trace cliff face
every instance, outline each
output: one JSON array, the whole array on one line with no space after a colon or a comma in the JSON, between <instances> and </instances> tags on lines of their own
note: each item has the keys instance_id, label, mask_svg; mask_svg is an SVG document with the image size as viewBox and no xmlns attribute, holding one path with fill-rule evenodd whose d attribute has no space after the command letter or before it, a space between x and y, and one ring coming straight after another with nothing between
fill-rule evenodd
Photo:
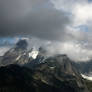
<instances>
[{"instance_id":1,"label":"cliff face","mask_svg":"<svg viewBox=\"0 0 92 92\"><path fill-rule=\"evenodd\" d=\"M51 57L45 60L45 62L41 64L37 67L36 67L34 75L34 78L41 81L42 82L46 84L48 84L53 87L57 88L57 91L59 88L59 92L63 92L61 91L66 92L88 92L88 91L83 80L82 81L82 77L81 77L79 72L74 68L76 67L73 67L72 63L66 55L57 55L59 56Z\"/></svg>"},{"instance_id":2,"label":"cliff face","mask_svg":"<svg viewBox=\"0 0 92 92\"><path fill-rule=\"evenodd\" d=\"M42 91L47 92L88 92L87 88L86 88L85 84L80 75L74 67L73 67L71 62L67 56L59 55L57 56L51 57L45 60L45 62L38 64L35 68L31 70L31 69L16 65L11 65L3 67L0 68L0 92L44 92Z\"/></svg>"}]
</instances>

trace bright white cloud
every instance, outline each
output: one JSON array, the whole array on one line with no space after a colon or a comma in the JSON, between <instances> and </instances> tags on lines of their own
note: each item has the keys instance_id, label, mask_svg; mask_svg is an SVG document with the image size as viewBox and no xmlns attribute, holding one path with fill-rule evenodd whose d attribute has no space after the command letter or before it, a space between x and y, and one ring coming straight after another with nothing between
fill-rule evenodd
<instances>
[{"instance_id":1,"label":"bright white cloud","mask_svg":"<svg viewBox=\"0 0 92 92\"><path fill-rule=\"evenodd\" d=\"M83 62L90 60L92 57L92 50L90 50L84 47L79 43L71 42L66 42L62 43L55 43L50 46L47 48L49 52L50 54L51 52L51 55L59 53L57 54L67 54L69 58L70 58L75 61L85 61Z\"/></svg>"},{"instance_id":2,"label":"bright white cloud","mask_svg":"<svg viewBox=\"0 0 92 92\"><path fill-rule=\"evenodd\" d=\"M86 3L84 4L77 4L74 8L72 12L74 15L74 19L75 25L77 23L79 25L87 24L89 21L92 21L92 11L91 13L92 8L92 4Z\"/></svg>"},{"instance_id":3,"label":"bright white cloud","mask_svg":"<svg viewBox=\"0 0 92 92\"><path fill-rule=\"evenodd\" d=\"M92 56L92 51L89 50L85 48L83 48L81 44L75 43L64 43L62 47L63 52L67 54L68 54L68 56L72 59L76 61L85 61L89 60Z\"/></svg>"},{"instance_id":4,"label":"bright white cloud","mask_svg":"<svg viewBox=\"0 0 92 92\"><path fill-rule=\"evenodd\" d=\"M74 19L72 19L74 24L78 25L87 24L88 21L92 21L92 11L91 13L92 7L92 3L89 3L88 0L51 0L55 7L57 9L65 11L71 14L72 16L73 14L72 18Z\"/></svg>"}]
</instances>

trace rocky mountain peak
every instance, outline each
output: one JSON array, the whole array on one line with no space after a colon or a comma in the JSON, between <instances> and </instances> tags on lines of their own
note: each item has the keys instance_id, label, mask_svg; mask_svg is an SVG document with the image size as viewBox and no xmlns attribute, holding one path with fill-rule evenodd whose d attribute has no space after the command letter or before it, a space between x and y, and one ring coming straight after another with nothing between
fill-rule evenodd
<instances>
[{"instance_id":1,"label":"rocky mountain peak","mask_svg":"<svg viewBox=\"0 0 92 92\"><path fill-rule=\"evenodd\" d=\"M28 44L26 40L19 40L16 44L15 50L16 48L16 50L20 49L24 50L27 49Z\"/></svg>"}]
</instances>

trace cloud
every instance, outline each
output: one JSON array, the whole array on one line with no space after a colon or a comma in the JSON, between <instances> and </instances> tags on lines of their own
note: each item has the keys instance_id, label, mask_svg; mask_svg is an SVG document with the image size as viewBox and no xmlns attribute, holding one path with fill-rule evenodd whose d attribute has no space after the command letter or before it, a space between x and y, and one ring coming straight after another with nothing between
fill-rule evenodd
<instances>
[{"instance_id":1,"label":"cloud","mask_svg":"<svg viewBox=\"0 0 92 92\"><path fill-rule=\"evenodd\" d=\"M86 49L88 48L82 47L84 46L79 43L73 42L66 42L68 43L63 43L62 45L61 52L66 54L73 60L79 62L77 61L81 61L81 62L90 60L92 57L92 50Z\"/></svg>"},{"instance_id":2,"label":"cloud","mask_svg":"<svg viewBox=\"0 0 92 92\"><path fill-rule=\"evenodd\" d=\"M75 24L75 26L80 25L86 24L90 21L92 21L92 13L91 12L92 8L92 4L91 0L78 0L74 1L76 0L70 0L68 3L68 0L51 0L55 7L56 8L59 10L63 10L71 14L72 16L73 24Z\"/></svg>"},{"instance_id":3,"label":"cloud","mask_svg":"<svg viewBox=\"0 0 92 92\"><path fill-rule=\"evenodd\" d=\"M27 0L28 1L22 0L24 1L19 0L15 1L7 0L7 1L8 3L9 4L4 4L7 2L5 2L6 0L2 1L1 2L5 3L1 6L0 5L1 9L0 11L2 16L1 18L0 16L0 18L2 21L0 23L0 34L1 38L3 36L8 36L25 35L29 35L38 37L43 39L54 40L61 40L59 39L63 38L64 31L66 30L66 26L71 23L71 22L68 16L62 11L56 10L52 5L52 3L51 3L47 1L47 2L40 0L39 1L39 2L36 0L32 1L34 0ZM30 9L30 11L24 14L24 13L29 7ZM42 6L39 6L40 2L42 3ZM17 8L16 6L17 4L18 6ZM30 1L30 3L29 5L29 1ZM1 7L3 7L4 5L4 8ZM26 1L26 5L25 3ZM15 5L14 4L15 2ZM12 6L9 6L10 5ZM5 13L2 13L3 12Z\"/></svg>"},{"instance_id":4,"label":"cloud","mask_svg":"<svg viewBox=\"0 0 92 92\"><path fill-rule=\"evenodd\" d=\"M2 0L4 1L0 0L0 16L2 16L2 18L7 18L5 19L9 18L7 19L13 19L18 18L25 15L27 13L32 9L32 7L40 6L41 4L45 4L45 0ZM46 0L47 2L49 1L47 0Z\"/></svg>"},{"instance_id":5,"label":"cloud","mask_svg":"<svg viewBox=\"0 0 92 92\"><path fill-rule=\"evenodd\" d=\"M64 35L62 40L59 45L58 43L56 49L57 50L59 53L59 51L64 53L64 52L69 55L72 59L80 61L84 61L92 58L92 31L91 32L92 28L91 26L92 24L92 15L91 11L92 9L91 5L92 7L92 2L88 0L69 0L69 3L68 0L51 0L54 6L57 10L66 12L69 17L70 17L70 22L71 20L70 24L67 25L66 28L65 32L62 34ZM62 47L61 49L61 44L63 44ZM57 49L58 47L60 49L58 50ZM76 47L77 46L79 47Z\"/></svg>"},{"instance_id":6,"label":"cloud","mask_svg":"<svg viewBox=\"0 0 92 92\"><path fill-rule=\"evenodd\" d=\"M89 61L92 57L92 51L88 46L87 48L87 44L83 43L81 43L77 41L73 40L75 41L65 41L61 42L57 41L50 41L37 38L32 38L27 40L29 45L28 44L28 49L35 48L37 50L40 48L38 47L43 47L47 52L47 56L52 56L58 54L67 54L70 59L76 62L84 62Z\"/></svg>"},{"instance_id":7,"label":"cloud","mask_svg":"<svg viewBox=\"0 0 92 92\"><path fill-rule=\"evenodd\" d=\"M92 11L91 13L92 7L92 3L88 4L90 3L83 3L85 4L81 4L75 5L77 6L73 9L73 13L75 17L74 22L78 24L79 25L87 24L89 21L92 21Z\"/></svg>"},{"instance_id":8,"label":"cloud","mask_svg":"<svg viewBox=\"0 0 92 92\"><path fill-rule=\"evenodd\" d=\"M15 0L1 0L0 3L0 37L13 37L15 36L17 41L17 35L18 37L20 36L24 37L27 35L30 40L30 35L31 37L31 41L29 40L29 45L30 43L29 48L34 46L38 47L43 46L47 48L52 54L57 53L63 53L68 54L68 56L74 60L79 61L83 60L84 61L90 59L92 55L92 31L91 33L92 27L91 28L92 22L92 12L91 14L92 6L91 8L92 4L91 1L85 0L61 0Z\"/></svg>"},{"instance_id":9,"label":"cloud","mask_svg":"<svg viewBox=\"0 0 92 92\"><path fill-rule=\"evenodd\" d=\"M75 0L77 1L73 0L68 0L70 1L66 0L52 0L50 1L54 4L55 8L62 10L62 9L66 11L71 12L72 8L73 10L75 6L76 8L76 5L83 3L87 3L89 1L87 0Z\"/></svg>"}]
</instances>

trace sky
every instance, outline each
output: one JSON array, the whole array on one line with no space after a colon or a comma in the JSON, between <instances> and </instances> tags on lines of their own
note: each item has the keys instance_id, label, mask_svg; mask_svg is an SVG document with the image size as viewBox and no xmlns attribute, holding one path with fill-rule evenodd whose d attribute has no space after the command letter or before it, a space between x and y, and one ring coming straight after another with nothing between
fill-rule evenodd
<instances>
[{"instance_id":1,"label":"sky","mask_svg":"<svg viewBox=\"0 0 92 92\"><path fill-rule=\"evenodd\" d=\"M11 46L17 42L20 38L24 37L28 38L29 48L30 48L33 46L37 47L38 46L44 46L49 52L50 53L47 53L52 55L57 53L58 54L67 54L72 60L77 61L87 61L91 59L92 59L92 11L91 13L92 7L92 0L0 0L0 46L1 48L0 49L4 48L4 51L0 50L0 54L1 54L7 50L9 50L5 48L10 48L9 45Z\"/></svg>"}]
</instances>

